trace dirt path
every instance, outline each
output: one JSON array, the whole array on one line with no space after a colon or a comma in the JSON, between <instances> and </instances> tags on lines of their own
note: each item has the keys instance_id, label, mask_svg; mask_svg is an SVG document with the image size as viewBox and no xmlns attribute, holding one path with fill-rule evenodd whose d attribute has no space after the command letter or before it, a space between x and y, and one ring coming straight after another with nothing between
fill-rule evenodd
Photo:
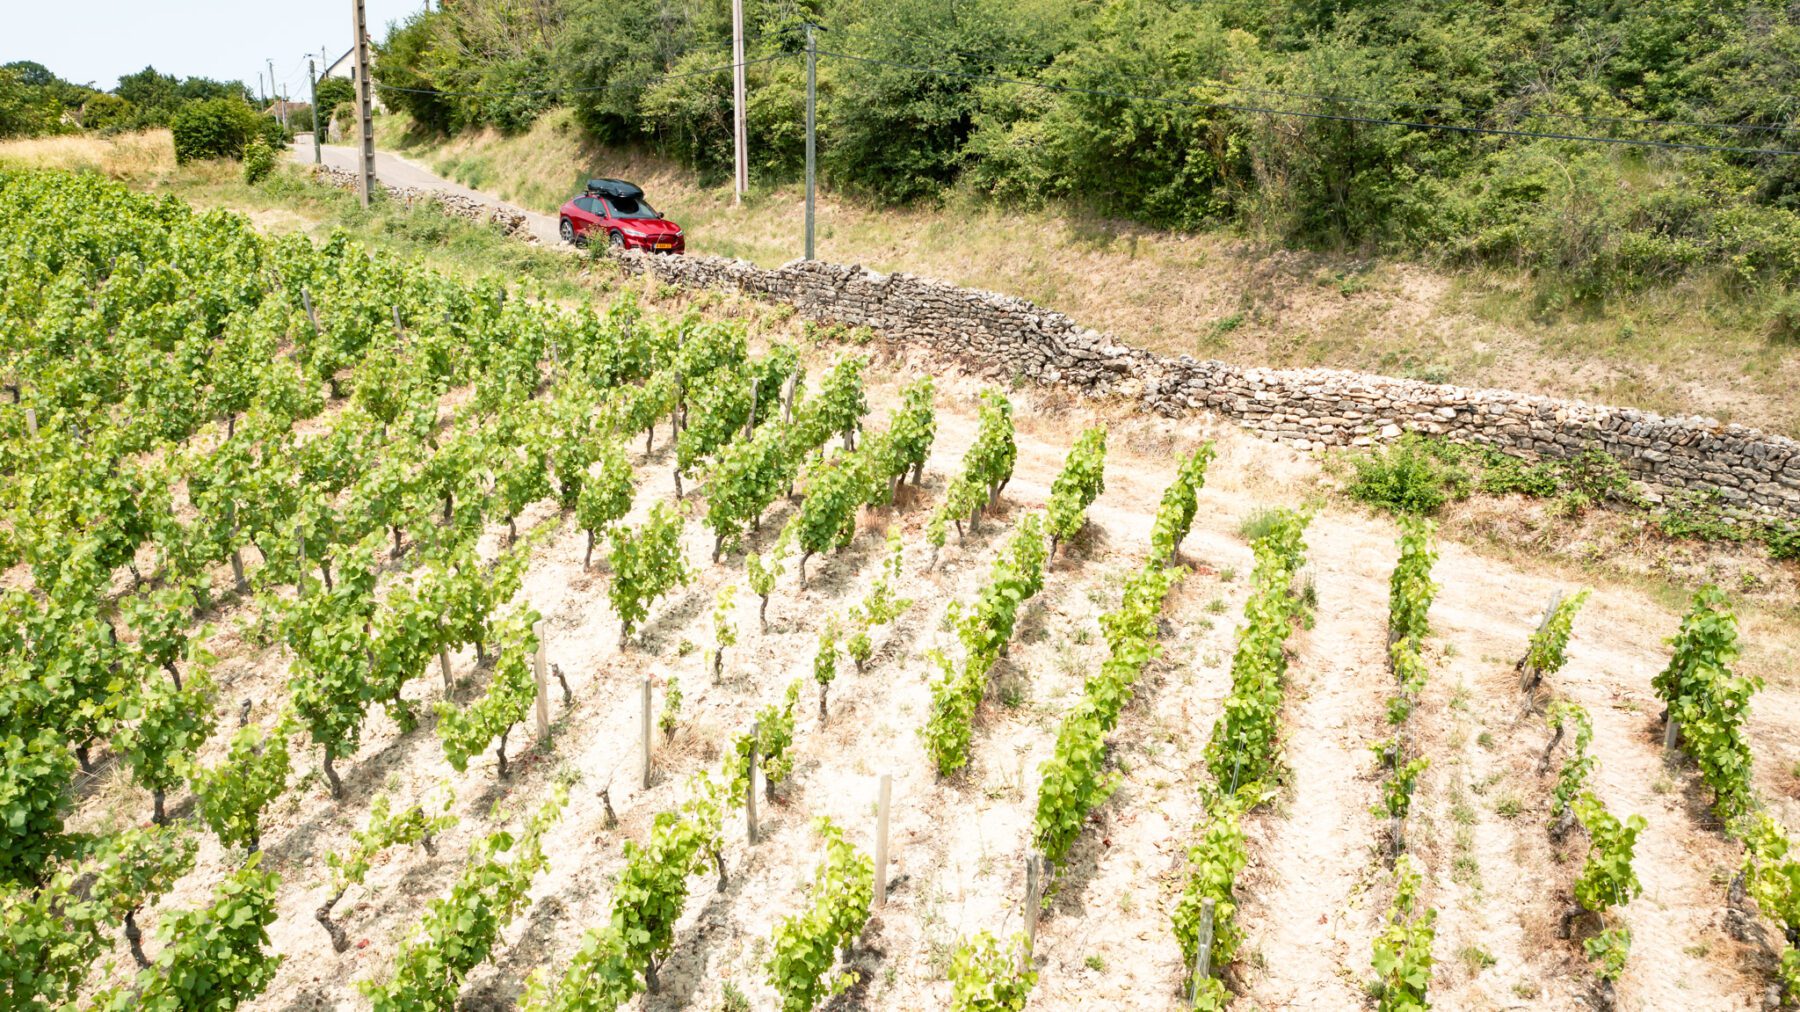
<instances>
[{"instance_id":1,"label":"dirt path","mask_svg":"<svg viewBox=\"0 0 1800 1012\"><path fill-rule=\"evenodd\" d=\"M559 237L559 220L556 216L530 210L502 200L490 194L442 178L423 165L402 156L378 149L376 153L376 176L379 181L391 186L403 186L454 194L483 203L524 214L534 236L540 242L551 248L568 248ZM352 145L320 145L321 161L328 167L354 173L358 170L359 152ZM298 134L290 152L290 161L301 164L313 164L313 145L310 133Z\"/></svg>"},{"instance_id":2,"label":"dirt path","mask_svg":"<svg viewBox=\"0 0 1800 1012\"><path fill-rule=\"evenodd\" d=\"M1383 659L1386 640L1385 597L1370 593L1368 572L1388 565L1387 555L1342 529L1320 525L1308 531L1308 569L1315 579L1321 605L1314 629L1295 637L1299 655L1292 669L1282 738L1292 789L1275 803L1280 814L1260 819L1261 829L1251 843L1255 871L1247 883L1244 922L1247 950L1259 954L1260 972L1250 972L1246 998L1270 1009L1346 1009L1358 1006L1367 965L1372 918L1363 895L1379 828L1368 811L1376 797L1368 744L1388 733L1382 711L1389 681Z\"/></svg>"},{"instance_id":3,"label":"dirt path","mask_svg":"<svg viewBox=\"0 0 1800 1012\"><path fill-rule=\"evenodd\" d=\"M1554 772L1539 778L1535 767L1549 734L1540 714L1524 715L1511 663L1522 653L1552 591L1575 589L1521 573L1500 571L1456 546L1447 546L1437 571L1443 588L1431 619L1440 639L1457 650L1444 673L1460 718L1450 723L1433 748L1461 766L1468 793L1439 807L1438 883L1454 898L1440 922L1438 957L1453 962L1439 974L1461 1007L1564 1007L1589 993L1594 974L1576 944L1556 938L1555 925L1587 850L1579 830L1557 845L1546 834ZM1660 616L1631 594L1598 593L1576 620L1567 667L1550 681L1554 689L1586 707L1594 723L1592 787L1616 816L1643 815L1649 825L1638 841L1634 865L1645 892L1621 912L1633 935L1630 960L1618 988L1619 1008L1734 1010L1756 1008L1758 983L1744 973L1742 954L1721 928L1725 886L1719 872L1735 865L1739 849L1709 828L1665 771L1657 739L1648 724L1657 710L1648 679L1663 663L1661 636L1674 628L1673 616Z\"/></svg>"}]
</instances>

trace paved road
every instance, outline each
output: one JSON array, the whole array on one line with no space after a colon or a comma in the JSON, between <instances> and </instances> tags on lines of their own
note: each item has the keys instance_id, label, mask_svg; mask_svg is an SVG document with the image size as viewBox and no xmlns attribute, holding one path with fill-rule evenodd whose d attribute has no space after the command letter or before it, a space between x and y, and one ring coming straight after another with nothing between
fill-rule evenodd
<instances>
[{"instance_id":1,"label":"paved road","mask_svg":"<svg viewBox=\"0 0 1800 1012\"><path fill-rule=\"evenodd\" d=\"M438 176L425 166L395 154L376 150L376 173L378 180L391 186L404 186L456 194L489 205L504 207L525 214L530 228L539 241L549 247L562 247L558 233L558 220L556 216L534 212ZM321 145L322 162L327 166L350 172L358 171L358 151L350 145ZM300 133L291 150L291 160L309 165L312 161L313 146L310 133Z\"/></svg>"}]
</instances>

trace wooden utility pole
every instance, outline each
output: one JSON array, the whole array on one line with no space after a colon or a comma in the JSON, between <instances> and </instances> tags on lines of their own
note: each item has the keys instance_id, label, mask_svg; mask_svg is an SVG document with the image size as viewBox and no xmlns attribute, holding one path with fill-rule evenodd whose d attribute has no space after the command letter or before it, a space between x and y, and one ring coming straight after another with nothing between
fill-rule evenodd
<instances>
[{"instance_id":1,"label":"wooden utility pole","mask_svg":"<svg viewBox=\"0 0 1800 1012\"><path fill-rule=\"evenodd\" d=\"M359 192L361 206L366 209L373 196L375 184L375 159L372 120L372 106L371 83L368 63L369 59L364 0L352 0L354 25L354 70L356 97L358 108L360 137Z\"/></svg>"},{"instance_id":2,"label":"wooden utility pole","mask_svg":"<svg viewBox=\"0 0 1800 1012\"><path fill-rule=\"evenodd\" d=\"M269 75L269 83L270 101L276 110L276 119L285 126L286 124L283 105L280 100L278 88L273 71L272 58L266 58Z\"/></svg>"},{"instance_id":3,"label":"wooden utility pole","mask_svg":"<svg viewBox=\"0 0 1800 1012\"><path fill-rule=\"evenodd\" d=\"M322 164L321 141L321 114L317 98L317 85L316 70L313 60L308 56L309 100L312 108L313 127L312 131L314 164Z\"/></svg>"},{"instance_id":4,"label":"wooden utility pole","mask_svg":"<svg viewBox=\"0 0 1800 1012\"><path fill-rule=\"evenodd\" d=\"M809 23L806 27L806 86L805 109L805 171L804 258L810 260L814 258L814 234L816 167L816 59L817 53L814 27Z\"/></svg>"},{"instance_id":5,"label":"wooden utility pole","mask_svg":"<svg viewBox=\"0 0 1800 1012\"><path fill-rule=\"evenodd\" d=\"M735 159L735 186L734 203L741 203L748 190L746 97L743 7L743 0L732 0L734 137Z\"/></svg>"},{"instance_id":6,"label":"wooden utility pole","mask_svg":"<svg viewBox=\"0 0 1800 1012\"><path fill-rule=\"evenodd\" d=\"M320 54L320 79L322 80L329 75L331 64L326 47L321 45ZM317 111L315 111L315 128L320 127L317 118ZM329 140L329 134L321 135L321 141ZM325 126L329 128L329 115Z\"/></svg>"}]
</instances>

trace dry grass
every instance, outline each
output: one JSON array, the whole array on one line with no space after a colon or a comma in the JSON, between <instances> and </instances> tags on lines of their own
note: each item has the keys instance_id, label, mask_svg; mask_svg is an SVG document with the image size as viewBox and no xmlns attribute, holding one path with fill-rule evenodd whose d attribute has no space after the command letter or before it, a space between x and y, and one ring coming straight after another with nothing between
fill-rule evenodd
<instances>
[{"instance_id":1,"label":"dry grass","mask_svg":"<svg viewBox=\"0 0 1800 1012\"><path fill-rule=\"evenodd\" d=\"M817 256L885 271L905 270L1022 296L1155 351L1269 366L1329 366L1710 416L1791 434L1800 433L1800 403L1788 396L1783 377L1800 370L1800 347L1776 345L1764 337L1764 308L1700 282L1621 300L1602 309L1547 308L1544 291L1520 273L1456 271L1345 255L1275 249L1226 233L1170 234L1065 209L1024 214L955 196L944 206L880 210L833 193L824 193L817 214ZM391 116L378 126L378 142L422 161L439 173L537 210L552 212L584 176L615 175L635 180L689 232L690 249L775 266L800 255L803 193L792 183L754 191L742 206L734 206L728 182L705 186L693 173L649 154L605 149L584 141L569 111L549 113L524 135L470 134L445 142L408 135L405 119Z\"/></svg>"},{"instance_id":2,"label":"dry grass","mask_svg":"<svg viewBox=\"0 0 1800 1012\"><path fill-rule=\"evenodd\" d=\"M123 181L139 181L173 171L175 164L171 134L166 128L143 132L110 136L74 135L0 141L0 162L35 168L57 168L94 171Z\"/></svg>"}]
</instances>

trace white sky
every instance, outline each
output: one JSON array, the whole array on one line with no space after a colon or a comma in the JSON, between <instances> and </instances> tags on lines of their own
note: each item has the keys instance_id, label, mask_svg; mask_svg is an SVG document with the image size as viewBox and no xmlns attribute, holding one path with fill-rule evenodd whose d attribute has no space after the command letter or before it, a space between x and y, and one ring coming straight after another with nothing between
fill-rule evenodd
<instances>
[{"instance_id":1,"label":"white sky","mask_svg":"<svg viewBox=\"0 0 1800 1012\"><path fill-rule=\"evenodd\" d=\"M110 90L121 76L154 65L158 71L180 77L197 76L223 80L242 80L255 90L259 72L267 76L267 60L273 60L276 82L285 83L289 97L304 101L307 86L305 58L325 47L333 60L350 48L352 35L352 0L295 0L273 3L233 0L0 0L0 64L20 60L36 60L64 79ZM423 7L424 0L364 0L370 37L383 39L390 21L399 21Z\"/></svg>"}]
</instances>

